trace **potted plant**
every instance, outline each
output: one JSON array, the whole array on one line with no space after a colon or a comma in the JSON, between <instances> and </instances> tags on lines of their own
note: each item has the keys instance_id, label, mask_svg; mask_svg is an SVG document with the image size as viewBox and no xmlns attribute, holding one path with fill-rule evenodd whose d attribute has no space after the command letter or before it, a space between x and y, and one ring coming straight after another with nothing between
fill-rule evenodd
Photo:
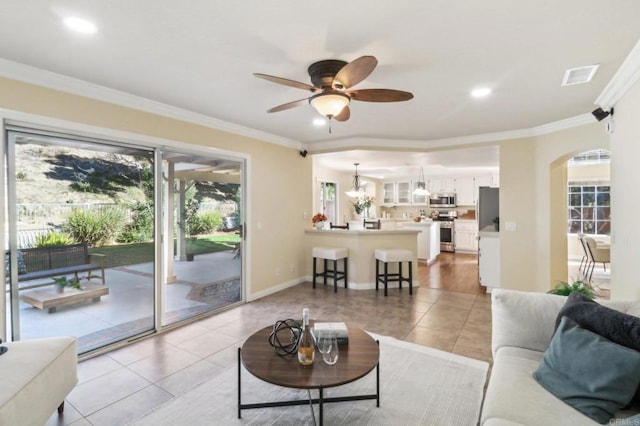
<instances>
[{"instance_id":1,"label":"potted plant","mask_svg":"<svg viewBox=\"0 0 640 426\"><path fill-rule=\"evenodd\" d=\"M560 281L553 290L548 291L549 294L554 294L558 295L567 296L573 292L577 292L582 294L591 299L594 299L596 296L595 290L589 283L582 280L576 280L570 284L566 282Z\"/></svg>"},{"instance_id":2,"label":"potted plant","mask_svg":"<svg viewBox=\"0 0 640 426\"><path fill-rule=\"evenodd\" d=\"M75 277L70 279L65 276L59 277L53 277L52 279L55 283L57 287L57 293L63 293L65 287L76 288L74 289L82 290L79 281Z\"/></svg>"},{"instance_id":3,"label":"potted plant","mask_svg":"<svg viewBox=\"0 0 640 426\"><path fill-rule=\"evenodd\" d=\"M492 221L494 223L494 227L495 231L499 231L500 228L499 227L500 220L499 217L495 217Z\"/></svg>"},{"instance_id":4,"label":"potted plant","mask_svg":"<svg viewBox=\"0 0 640 426\"><path fill-rule=\"evenodd\" d=\"M355 202L353 203L356 215L360 216L361 215L372 206L374 200L373 197L371 197L367 195L363 196L365 197L360 198Z\"/></svg>"},{"instance_id":5,"label":"potted plant","mask_svg":"<svg viewBox=\"0 0 640 426\"><path fill-rule=\"evenodd\" d=\"M324 229L324 225L327 218L324 214L320 213L316 213L312 218L312 222L318 230Z\"/></svg>"}]
</instances>

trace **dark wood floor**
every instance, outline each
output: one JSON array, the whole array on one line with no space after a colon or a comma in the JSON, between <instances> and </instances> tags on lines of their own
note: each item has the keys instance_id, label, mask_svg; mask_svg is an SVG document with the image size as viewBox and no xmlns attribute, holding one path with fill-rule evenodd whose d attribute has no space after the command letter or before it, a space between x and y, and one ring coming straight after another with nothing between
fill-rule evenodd
<instances>
[{"instance_id":1,"label":"dark wood floor","mask_svg":"<svg viewBox=\"0 0 640 426\"><path fill-rule=\"evenodd\" d=\"M419 278L421 286L449 291L476 294L484 294L485 290L479 285L478 268L478 258L477 254L465 253L456 253L442 252L438 257L436 262L427 268L424 264L420 264L419 271Z\"/></svg>"}]
</instances>

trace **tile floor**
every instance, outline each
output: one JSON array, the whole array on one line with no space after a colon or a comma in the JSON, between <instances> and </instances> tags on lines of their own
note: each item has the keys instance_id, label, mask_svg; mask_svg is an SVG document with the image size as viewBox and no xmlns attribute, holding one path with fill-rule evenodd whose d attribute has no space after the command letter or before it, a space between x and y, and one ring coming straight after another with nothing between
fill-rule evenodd
<instances>
[{"instance_id":1,"label":"tile floor","mask_svg":"<svg viewBox=\"0 0 640 426\"><path fill-rule=\"evenodd\" d=\"M491 317L489 296L478 286L475 255L443 254L436 263L428 267L421 265L419 271L420 287L414 288L414 296L409 296L407 288L390 290L387 298L372 290L361 291L340 289L335 295L331 286L319 286L314 290L310 283L304 283L272 295L118 350L81 362L78 367L79 383L68 397L63 417L53 414L47 425L123 425L140 417L157 406L187 391L236 363L237 349L249 334L280 319L300 317L302 307L309 307L312 318L341 320L366 330L490 362Z\"/></svg>"}]
</instances>

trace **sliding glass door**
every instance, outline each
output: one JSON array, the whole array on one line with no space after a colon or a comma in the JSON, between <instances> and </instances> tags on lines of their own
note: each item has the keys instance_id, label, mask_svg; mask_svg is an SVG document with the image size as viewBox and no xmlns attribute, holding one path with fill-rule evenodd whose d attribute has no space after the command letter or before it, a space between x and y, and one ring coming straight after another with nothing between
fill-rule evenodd
<instances>
[{"instance_id":1,"label":"sliding glass door","mask_svg":"<svg viewBox=\"0 0 640 426\"><path fill-rule=\"evenodd\" d=\"M159 330L166 326L193 319L242 300L242 179L245 162L237 159L121 143L114 141L15 127L6 130L5 183L5 259L7 330L8 341L63 335L76 336L80 354Z\"/></svg>"},{"instance_id":2,"label":"sliding glass door","mask_svg":"<svg viewBox=\"0 0 640 426\"><path fill-rule=\"evenodd\" d=\"M166 224L169 228L166 234L174 236L164 249L167 261L162 300L163 326L218 309L242 301L241 253L241 181L242 163L236 160L199 155L190 155L184 152L162 151L163 182L166 182L164 208L168 219Z\"/></svg>"},{"instance_id":3,"label":"sliding glass door","mask_svg":"<svg viewBox=\"0 0 640 426\"><path fill-rule=\"evenodd\" d=\"M9 248L9 284L12 339L17 340L63 335L76 336L79 354L152 330L154 326L154 225L153 202L154 180L151 151L139 148L121 146L103 141L76 139L69 136L23 131L8 131L8 164Z\"/></svg>"}]
</instances>

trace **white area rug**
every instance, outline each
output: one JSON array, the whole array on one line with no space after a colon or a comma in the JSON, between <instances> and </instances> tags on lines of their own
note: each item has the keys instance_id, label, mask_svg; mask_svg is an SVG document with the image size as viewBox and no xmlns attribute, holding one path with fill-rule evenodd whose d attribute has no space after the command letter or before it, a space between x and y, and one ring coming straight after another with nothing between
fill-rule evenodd
<instances>
[{"instance_id":1,"label":"white area rug","mask_svg":"<svg viewBox=\"0 0 640 426\"><path fill-rule=\"evenodd\" d=\"M324 425L335 425L474 425L478 422L488 367L488 363L383 336L372 335L380 341L381 356L380 361L380 407L376 408L374 400L332 403L324 404ZM133 424L138 425L245 425L296 425L313 424L309 405L286 407L242 410L242 419L237 419L237 366L233 366L223 373L159 407ZM279 387L260 381L244 370L242 374L242 404L270 401L307 398L307 391ZM358 381L339 387L325 390L325 397L375 393L375 370ZM317 397L317 391L312 391L312 397ZM318 416L318 409L315 405L316 421Z\"/></svg>"}]
</instances>

